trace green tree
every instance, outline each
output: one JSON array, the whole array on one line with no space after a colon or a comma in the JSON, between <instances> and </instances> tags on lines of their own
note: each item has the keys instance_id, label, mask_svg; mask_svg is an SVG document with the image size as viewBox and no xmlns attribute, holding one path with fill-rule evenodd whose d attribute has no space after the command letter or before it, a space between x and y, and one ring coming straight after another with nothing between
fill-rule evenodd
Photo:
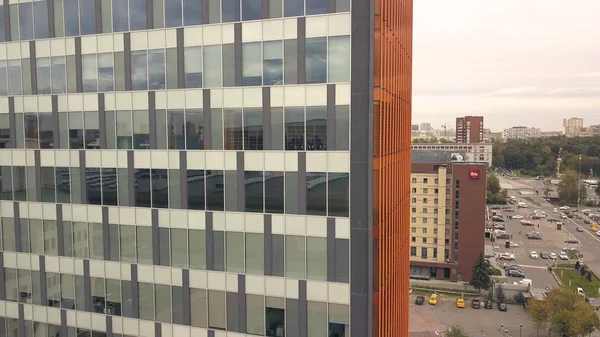
<instances>
[{"instance_id":1,"label":"green tree","mask_svg":"<svg viewBox=\"0 0 600 337\"><path fill-rule=\"evenodd\" d=\"M578 173L573 170L569 170L565 171L560 183L559 182L558 191L560 200L564 203L573 205L578 204L578 200L583 201L586 199L586 190L584 186L579 182L579 178Z\"/></svg>"},{"instance_id":2,"label":"green tree","mask_svg":"<svg viewBox=\"0 0 600 337\"><path fill-rule=\"evenodd\" d=\"M549 316L548 307L544 301L539 301L535 299L532 299L528 301L527 311L536 329L538 334L540 330L544 330L547 328Z\"/></svg>"},{"instance_id":3,"label":"green tree","mask_svg":"<svg viewBox=\"0 0 600 337\"><path fill-rule=\"evenodd\" d=\"M445 337L469 337L469 335L462 327L453 324L449 327L445 334Z\"/></svg>"},{"instance_id":4,"label":"green tree","mask_svg":"<svg viewBox=\"0 0 600 337\"><path fill-rule=\"evenodd\" d=\"M584 298L567 288L563 287L554 290L547 296L546 301L541 301L531 300L528 308L528 312L537 329L540 330L548 328L550 336L567 337L583 337L588 335L600 328L600 319L591 306L586 303Z\"/></svg>"},{"instance_id":5,"label":"green tree","mask_svg":"<svg viewBox=\"0 0 600 337\"><path fill-rule=\"evenodd\" d=\"M502 285L498 285L498 286L496 289L496 297L498 302L500 303L505 302L506 299L504 291Z\"/></svg>"},{"instance_id":6,"label":"green tree","mask_svg":"<svg viewBox=\"0 0 600 337\"><path fill-rule=\"evenodd\" d=\"M469 284L480 291L482 290L487 290L492 286L492 281L490 276L492 273L492 267L487 259L486 260L483 254L481 254L473 267L472 278Z\"/></svg>"},{"instance_id":7,"label":"green tree","mask_svg":"<svg viewBox=\"0 0 600 337\"><path fill-rule=\"evenodd\" d=\"M501 186L498 178L496 174L492 172L489 172L487 176L487 191L492 193L493 194L499 193L501 190Z\"/></svg>"}]
</instances>

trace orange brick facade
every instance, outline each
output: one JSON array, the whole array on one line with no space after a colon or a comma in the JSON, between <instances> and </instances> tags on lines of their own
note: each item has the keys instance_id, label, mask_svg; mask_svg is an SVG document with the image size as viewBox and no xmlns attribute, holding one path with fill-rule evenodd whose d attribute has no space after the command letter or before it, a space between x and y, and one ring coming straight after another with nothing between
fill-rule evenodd
<instances>
[{"instance_id":1,"label":"orange brick facade","mask_svg":"<svg viewBox=\"0 0 600 337\"><path fill-rule=\"evenodd\" d=\"M386 337L408 336L409 251L410 247L409 239L411 152L411 108L412 86L412 20L413 0L375 0L374 27L374 45L373 168L373 301L373 336Z\"/></svg>"}]
</instances>

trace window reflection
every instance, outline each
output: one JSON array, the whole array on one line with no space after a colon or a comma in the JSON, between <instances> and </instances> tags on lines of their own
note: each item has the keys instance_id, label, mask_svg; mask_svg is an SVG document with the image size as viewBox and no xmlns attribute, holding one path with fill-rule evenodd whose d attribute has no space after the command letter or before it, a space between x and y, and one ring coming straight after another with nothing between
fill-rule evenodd
<instances>
[{"instance_id":1,"label":"window reflection","mask_svg":"<svg viewBox=\"0 0 600 337\"><path fill-rule=\"evenodd\" d=\"M146 7L147 1L145 0L129 0L129 12L130 30L134 31L137 30L142 30L147 29L147 11ZM153 27L156 28L161 28L159 27Z\"/></svg>"},{"instance_id":2,"label":"window reflection","mask_svg":"<svg viewBox=\"0 0 600 337\"><path fill-rule=\"evenodd\" d=\"M61 93L66 93L66 61L64 56L56 56L51 58L52 64L52 93L56 94Z\"/></svg>"},{"instance_id":3,"label":"window reflection","mask_svg":"<svg viewBox=\"0 0 600 337\"><path fill-rule=\"evenodd\" d=\"M284 107L285 133L285 150L304 150L305 146L304 142L305 136L304 112L304 108L288 107Z\"/></svg>"},{"instance_id":4,"label":"window reflection","mask_svg":"<svg viewBox=\"0 0 600 337\"><path fill-rule=\"evenodd\" d=\"M96 33L96 25L95 4L95 0L79 0L79 5L80 27L81 35L94 34Z\"/></svg>"},{"instance_id":5,"label":"window reflection","mask_svg":"<svg viewBox=\"0 0 600 337\"><path fill-rule=\"evenodd\" d=\"M350 82L350 36L334 36L329 38L328 45L328 64L327 68L328 72L328 82L332 83L335 82Z\"/></svg>"},{"instance_id":6,"label":"window reflection","mask_svg":"<svg viewBox=\"0 0 600 337\"><path fill-rule=\"evenodd\" d=\"M205 170L187 170L187 187L188 209L205 210Z\"/></svg>"},{"instance_id":7,"label":"window reflection","mask_svg":"<svg viewBox=\"0 0 600 337\"><path fill-rule=\"evenodd\" d=\"M52 78L51 77L51 64L49 56L44 58L39 58L36 60L37 88L37 94L52 94L51 82Z\"/></svg>"},{"instance_id":8,"label":"window reflection","mask_svg":"<svg viewBox=\"0 0 600 337\"><path fill-rule=\"evenodd\" d=\"M45 0L43 1L39 1L33 2L34 25L35 37L37 39L49 38L48 11L48 6L47 2L52 0Z\"/></svg>"},{"instance_id":9,"label":"window reflection","mask_svg":"<svg viewBox=\"0 0 600 337\"><path fill-rule=\"evenodd\" d=\"M82 55L82 64L83 92L94 92L98 91L97 78L98 74L97 65L96 54L92 54L88 55Z\"/></svg>"},{"instance_id":10,"label":"window reflection","mask_svg":"<svg viewBox=\"0 0 600 337\"><path fill-rule=\"evenodd\" d=\"M327 79L327 38L323 37L319 37L317 38L310 38L306 39L306 79L307 83L325 83Z\"/></svg>"},{"instance_id":11,"label":"window reflection","mask_svg":"<svg viewBox=\"0 0 600 337\"><path fill-rule=\"evenodd\" d=\"M7 60L8 88L8 95L21 95L23 94L21 74L21 62L18 60Z\"/></svg>"},{"instance_id":12,"label":"window reflection","mask_svg":"<svg viewBox=\"0 0 600 337\"><path fill-rule=\"evenodd\" d=\"M306 107L306 150L327 150L327 111L325 106L320 107Z\"/></svg>"},{"instance_id":13,"label":"window reflection","mask_svg":"<svg viewBox=\"0 0 600 337\"><path fill-rule=\"evenodd\" d=\"M147 51L131 51L131 74L132 90L148 90L148 58Z\"/></svg>"},{"instance_id":14,"label":"window reflection","mask_svg":"<svg viewBox=\"0 0 600 337\"><path fill-rule=\"evenodd\" d=\"M279 85L283 84L283 45L282 41L265 41L263 44L263 79L264 85Z\"/></svg>"},{"instance_id":15,"label":"window reflection","mask_svg":"<svg viewBox=\"0 0 600 337\"><path fill-rule=\"evenodd\" d=\"M244 133L244 150L263 150L263 123L262 108L244 108L243 111Z\"/></svg>"},{"instance_id":16,"label":"window reflection","mask_svg":"<svg viewBox=\"0 0 600 337\"><path fill-rule=\"evenodd\" d=\"M131 111L116 111L116 125L117 149L132 149L132 137L133 136L132 123Z\"/></svg>"},{"instance_id":17,"label":"window reflection","mask_svg":"<svg viewBox=\"0 0 600 337\"><path fill-rule=\"evenodd\" d=\"M225 146L224 150L243 150L243 144L242 121L242 109L223 109L224 128Z\"/></svg>"},{"instance_id":18,"label":"window reflection","mask_svg":"<svg viewBox=\"0 0 600 337\"><path fill-rule=\"evenodd\" d=\"M79 5L78 0L63 0L64 6L63 5L64 10L64 14L63 16L64 20L65 36L75 36L79 35Z\"/></svg>"},{"instance_id":19,"label":"window reflection","mask_svg":"<svg viewBox=\"0 0 600 337\"><path fill-rule=\"evenodd\" d=\"M112 6L113 28L113 32L120 32L129 30L129 5L128 0L112 0Z\"/></svg>"},{"instance_id":20,"label":"window reflection","mask_svg":"<svg viewBox=\"0 0 600 337\"><path fill-rule=\"evenodd\" d=\"M349 217L349 177L348 173L328 173L328 216L338 216Z\"/></svg>"},{"instance_id":21,"label":"window reflection","mask_svg":"<svg viewBox=\"0 0 600 337\"><path fill-rule=\"evenodd\" d=\"M148 149L150 145L149 140L149 116L148 111L143 110L133 111L133 149Z\"/></svg>"},{"instance_id":22,"label":"window reflection","mask_svg":"<svg viewBox=\"0 0 600 337\"><path fill-rule=\"evenodd\" d=\"M30 40L34 38L33 17L33 5L30 1L29 3L21 3L18 5L19 15L18 19L19 23L19 27L20 37L21 40Z\"/></svg>"},{"instance_id":23,"label":"window reflection","mask_svg":"<svg viewBox=\"0 0 600 337\"><path fill-rule=\"evenodd\" d=\"M203 65L204 87L210 88L211 87L221 87L221 73L222 75L221 66L221 45L216 45L214 46L203 46Z\"/></svg>"},{"instance_id":24,"label":"window reflection","mask_svg":"<svg viewBox=\"0 0 600 337\"><path fill-rule=\"evenodd\" d=\"M8 75L7 62L4 60L0 60L0 96L6 96L8 93Z\"/></svg>"},{"instance_id":25,"label":"window reflection","mask_svg":"<svg viewBox=\"0 0 600 337\"><path fill-rule=\"evenodd\" d=\"M166 78L165 77L165 53L164 49L159 49L155 50L148 50L148 63L149 75L148 82L150 90L165 89Z\"/></svg>"},{"instance_id":26,"label":"window reflection","mask_svg":"<svg viewBox=\"0 0 600 337\"><path fill-rule=\"evenodd\" d=\"M175 27L182 26L182 0L165 0L165 27Z\"/></svg>"},{"instance_id":27,"label":"window reflection","mask_svg":"<svg viewBox=\"0 0 600 337\"><path fill-rule=\"evenodd\" d=\"M221 0L222 8L222 23L240 21L240 0Z\"/></svg>"},{"instance_id":28,"label":"window reflection","mask_svg":"<svg viewBox=\"0 0 600 337\"><path fill-rule=\"evenodd\" d=\"M304 0L285 0L284 3L284 17L300 16L304 15Z\"/></svg>"},{"instance_id":29,"label":"window reflection","mask_svg":"<svg viewBox=\"0 0 600 337\"><path fill-rule=\"evenodd\" d=\"M169 149L185 149L185 114L183 110L167 110L168 136L168 145Z\"/></svg>"},{"instance_id":30,"label":"window reflection","mask_svg":"<svg viewBox=\"0 0 600 337\"><path fill-rule=\"evenodd\" d=\"M242 62L243 70L242 68L243 82L243 86L260 86L262 83L262 63L261 42L254 42L250 43L244 43L242 46Z\"/></svg>"},{"instance_id":31,"label":"window reflection","mask_svg":"<svg viewBox=\"0 0 600 337\"><path fill-rule=\"evenodd\" d=\"M224 172L220 170L211 170L206 172L205 178L206 186L206 210L224 211Z\"/></svg>"},{"instance_id":32,"label":"window reflection","mask_svg":"<svg viewBox=\"0 0 600 337\"><path fill-rule=\"evenodd\" d=\"M185 130L186 137L186 149L204 149L204 122L203 111L200 109L186 109L186 132Z\"/></svg>"},{"instance_id":33,"label":"window reflection","mask_svg":"<svg viewBox=\"0 0 600 337\"><path fill-rule=\"evenodd\" d=\"M263 201L264 191L264 175L263 171L246 171L245 174L245 184L244 188L245 192L245 212L263 212L264 200Z\"/></svg>"},{"instance_id":34,"label":"window reflection","mask_svg":"<svg viewBox=\"0 0 600 337\"><path fill-rule=\"evenodd\" d=\"M98 92L107 92L114 91L114 67L113 63L114 59L112 53L106 53L102 54L98 54Z\"/></svg>"},{"instance_id":35,"label":"window reflection","mask_svg":"<svg viewBox=\"0 0 600 337\"><path fill-rule=\"evenodd\" d=\"M327 0L306 0L306 15L325 14L327 13Z\"/></svg>"},{"instance_id":36,"label":"window reflection","mask_svg":"<svg viewBox=\"0 0 600 337\"><path fill-rule=\"evenodd\" d=\"M194 25L198 25L202 24L201 20L202 16L202 10L201 1L191 0L183 0L183 25L186 26Z\"/></svg>"},{"instance_id":37,"label":"window reflection","mask_svg":"<svg viewBox=\"0 0 600 337\"><path fill-rule=\"evenodd\" d=\"M184 51L184 58L185 80L185 88L202 88L202 47L198 46L199 47L186 47Z\"/></svg>"},{"instance_id":38,"label":"window reflection","mask_svg":"<svg viewBox=\"0 0 600 337\"><path fill-rule=\"evenodd\" d=\"M327 178L326 173L312 173L306 172L306 215L326 215L327 197Z\"/></svg>"},{"instance_id":39,"label":"window reflection","mask_svg":"<svg viewBox=\"0 0 600 337\"><path fill-rule=\"evenodd\" d=\"M252 0L242 0L242 20L246 21L249 20L258 20L262 18L262 1Z\"/></svg>"}]
</instances>

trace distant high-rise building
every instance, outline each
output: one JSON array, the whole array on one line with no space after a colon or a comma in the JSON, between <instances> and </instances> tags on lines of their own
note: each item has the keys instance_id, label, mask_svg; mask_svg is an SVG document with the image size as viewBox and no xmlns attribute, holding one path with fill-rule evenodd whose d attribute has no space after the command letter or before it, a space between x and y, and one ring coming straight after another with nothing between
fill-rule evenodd
<instances>
[{"instance_id":1,"label":"distant high-rise building","mask_svg":"<svg viewBox=\"0 0 600 337\"><path fill-rule=\"evenodd\" d=\"M430 123L424 122L426 123L421 123L420 126L420 130L423 131L429 131L433 130L433 129Z\"/></svg>"},{"instance_id":2,"label":"distant high-rise building","mask_svg":"<svg viewBox=\"0 0 600 337\"><path fill-rule=\"evenodd\" d=\"M563 124L565 135L569 137L576 137L580 135L581 131L581 130L584 126L583 122L583 118L572 117L572 118L567 119L563 119Z\"/></svg>"},{"instance_id":3,"label":"distant high-rise building","mask_svg":"<svg viewBox=\"0 0 600 337\"><path fill-rule=\"evenodd\" d=\"M467 116L463 117L456 117L456 134L455 139L456 143L480 143L484 141L483 132L483 116Z\"/></svg>"},{"instance_id":4,"label":"distant high-rise building","mask_svg":"<svg viewBox=\"0 0 600 337\"><path fill-rule=\"evenodd\" d=\"M541 137L541 130L538 128L531 128L524 126L514 126L503 131L503 139L526 139L537 138Z\"/></svg>"},{"instance_id":5,"label":"distant high-rise building","mask_svg":"<svg viewBox=\"0 0 600 337\"><path fill-rule=\"evenodd\" d=\"M419 130L419 126L418 124L414 124L413 126L412 124L412 131L418 132Z\"/></svg>"}]
</instances>

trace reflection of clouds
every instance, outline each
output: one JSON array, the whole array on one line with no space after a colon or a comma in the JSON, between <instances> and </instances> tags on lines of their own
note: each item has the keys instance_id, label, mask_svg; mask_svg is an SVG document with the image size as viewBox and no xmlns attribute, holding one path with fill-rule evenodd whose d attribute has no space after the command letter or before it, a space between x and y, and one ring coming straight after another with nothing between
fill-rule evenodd
<instances>
[{"instance_id":1,"label":"reflection of clouds","mask_svg":"<svg viewBox=\"0 0 600 337\"><path fill-rule=\"evenodd\" d=\"M82 55L82 74L84 89L85 92L93 91L97 91L97 70L96 54L90 55Z\"/></svg>"},{"instance_id":2,"label":"reflection of clouds","mask_svg":"<svg viewBox=\"0 0 600 337\"><path fill-rule=\"evenodd\" d=\"M150 89L165 89L165 51L162 49L148 51L148 63L149 81L149 85Z\"/></svg>"},{"instance_id":3,"label":"reflection of clouds","mask_svg":"<svg viewBox=\"0 0 600 337\"><path fill-rule=\"evenodd\" d=\"M348 82L350 75L350 36L336 36L334 37L329 37L328 46L328 76L329 74L328 82Z\"/></svg>"},{"instance_id":4,"label":"reflection of clouds","mask_svg":"<svg viewBox=\"0 0 600 337\"><path fill-rule=\"evenodd\" d=\"M165 0L165 27L173 27L182 26L182 5L181 0Z\"/></svg>"},{"instance_id":5,"label":"reflection of clouds","mask_svg":"<svg viewBox=\"0 0 600 337\"><path fill-rule=\"evenodd\" d=\"M326 62L327 54L327 38L323 37L318 38L311 38L306 40L306 78L308 83L322 83L326 82L327 72L327 66Z\"/></svg>"},{"instance_id":6,"label":"reflection of clouds","mask_svg":"<svg viewBox=\"0 0 600 337\"><path fill-rule=\"evenodd\" d=\"M142 90L147 89L147 51L136 51L131 53L131 66L132 90Z\"/></svg>"},{"instance_id":7,"label":"reflection of clouds","mask_svg":"<svg viewBox=\"0 0 600 337\"><path fill-rule=\"evenodd\" d=\"M129 10L130 30L140 30L147 29L146 22L146 0L130 0L129 5Z\"/></svg>"},{"instance_id":8,"label":"reflection of clouds","mask_svg":"<svg viewBox=\"0 0 600 337\"><path fill-rule=\"evenodd\" d=\"M283 84L283 45L282 41L271 41L263 43L263 54L264 63L263 61L264 83L266 85L279 84Z\"/></svg>"},{"instance_id":9,"label":"reflection of clouds","mask_svg":"<svg viewBox=\"0 0 600 337\"><path fill-rule=\"evenodd\" d=\"M254 42L252 43L247 43L243 44L242 54L243 56L243 77L254 76L262 76L261 42Z\"/></svg>"},{"instance_id":10,"label":"reflection of clouds","mask_svg":"<svg viewBox=\"0 0 600 337\"><path fill-rule=\"evenodd\" d=\"M221 87L221 78L222 74L221 67L222 58L221 53L221 45L216 45L214 46L205 46L203 51L204 81L204 87Z\"/></svg>"},{"instance_id":11,"label":"reflection of clouds","mask_svg":"<svg viewBox=\"0 0 600 337\"><path fill-rule=\"evenodd\" d=\"M129 7L128 0L113 0L112 3L113 28L114 32L127 31L129 28ZM144 12L144 18L146 17Z\"/></svg>"},{"instance_id":12,"label":"reflection of clouds","mask_svg":"<svg viewBox=\"0 0 600 337\"><path fill-rule=\"evenodd\" d=\"M51 62L49 57L46 58L40 58L36 59L36 63L37 71L36 69L37 81L37 86L38 94L51 94Z\"/></svg>"}]
</instances>

